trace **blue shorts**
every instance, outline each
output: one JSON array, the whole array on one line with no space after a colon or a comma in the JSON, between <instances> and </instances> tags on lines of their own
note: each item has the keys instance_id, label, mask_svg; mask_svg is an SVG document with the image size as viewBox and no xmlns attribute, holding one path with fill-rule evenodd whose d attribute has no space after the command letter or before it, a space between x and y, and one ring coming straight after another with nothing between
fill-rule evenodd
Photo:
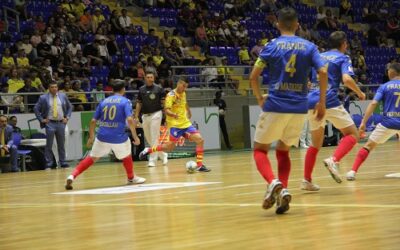
<instances>
[{"instance_id":1,"label":"blue shorts","mask_svg":"<svg viewBox=\"0 0 400 250\"><path fill-rule=\"evenodd\" d=\"M176 141L182 136L187 139L193 134L199 133L199 132L196 128L191 125L187 128L183 128L185 129L171 127L170 130L170 141Z\"/></svg>"}]
</instances>

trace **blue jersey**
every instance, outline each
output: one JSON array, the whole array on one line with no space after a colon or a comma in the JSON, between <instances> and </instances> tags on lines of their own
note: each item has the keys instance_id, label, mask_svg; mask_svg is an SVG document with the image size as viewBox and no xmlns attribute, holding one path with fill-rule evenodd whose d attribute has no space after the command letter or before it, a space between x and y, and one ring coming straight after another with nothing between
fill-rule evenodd
<instances>
[{"instance_id":1,"label":"blue jersey","mask_svg":"<svg viewBox=\"0 0 400 250\"><path fill-rule=\"evenodd\" d=\"M331 50L321 54L322 58L328 62L328 86L326 96L326 108L333 108L338 106L341 104L338 96L338 92L340 85L342 81L342 76L345 74L352 76L354 75L351 59L346 55L337 50ZM319 100L319 89L315 89L310 92L308 96L309 99L308 106L309 109L314 109L315 105ZM318 82L316 70L313 70L312 79L313 84Z\"/></svg>"},{"instance_id":2,"label":"blue jersey","mask_svg":"<svg viewBox=\"0 0 400 250\"><path fill-rule=\"evenodd\" d=\"M132 106L130 100L122 96L118 95L114 95L105 99L97 106L96 111L94 115L94 119L98 120L99 129L97 135L97 139L103 142L111 143L115 144L124 142L129 138L125 131L126 125L126 121L127 117L132 116Z\"/></svg>"},{"instance_id":3,"label":"blue jersey","mask_svg":"<svg viewBox=\"0 0 400 250\"><path fill-rule=\"evenodd\" d=\"M374 100L383 102L383 118L381 124L385 127L391 129L395 129L400 130L400 80L392 80L380 86L377 91L374 97Z\"/></svg>"},{"instance_id":4,"label":"blue jersey","mask_svg":"<svg viewBox=\"0 0 400 250\"><path fill-rule=\"evenodd\" d=\"M263 111L267 112L290 113L307 113L307 95L308 91L307 87L308 77L310 72L313 67L319 69L325 65L319 53L316 45L306 40L296 36L282 36L273 40L263 48L255 65L261 67L268 65L269 75L270 80L269 85L269 92L268 97L264 104Z\"/></svg>"}]
</instances>

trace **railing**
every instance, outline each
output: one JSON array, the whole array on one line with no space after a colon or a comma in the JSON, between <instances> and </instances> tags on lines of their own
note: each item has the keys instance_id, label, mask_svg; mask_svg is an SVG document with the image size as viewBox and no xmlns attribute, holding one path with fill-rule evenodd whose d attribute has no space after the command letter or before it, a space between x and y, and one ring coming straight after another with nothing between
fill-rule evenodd
<instances>
[{"instance_id":1,"label":"railing","mask_svg":"<svg viewBox=\"0 0 400 250\"><path fill-rule=\"evenodd\" d=\"M3 6L4 14L4 18L6 25L6 32L8 32L9 28L8 15L8 11L14 13L16 17L16 26L17 32L20 32L20 27L19 12L15 10L5 6Z\"/></svg>"}]
</instances>

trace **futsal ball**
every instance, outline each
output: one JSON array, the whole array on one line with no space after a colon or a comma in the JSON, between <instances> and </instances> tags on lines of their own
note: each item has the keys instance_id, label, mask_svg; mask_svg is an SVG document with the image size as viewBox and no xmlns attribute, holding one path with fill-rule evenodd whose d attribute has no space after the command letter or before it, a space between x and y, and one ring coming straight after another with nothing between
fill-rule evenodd
<instances>
[{"instance_id":1,"label":"futsal ball","mask_svg":"<svg viewBox=\"0 0 400 250\"><path fill-rule=\"evenodd\" d=\"M190 172L190 174L195 172L197 168L197 166L196 162L192 161L188 161L186 164L186 169L189 174Z\"/></svg>"}]
</instances>

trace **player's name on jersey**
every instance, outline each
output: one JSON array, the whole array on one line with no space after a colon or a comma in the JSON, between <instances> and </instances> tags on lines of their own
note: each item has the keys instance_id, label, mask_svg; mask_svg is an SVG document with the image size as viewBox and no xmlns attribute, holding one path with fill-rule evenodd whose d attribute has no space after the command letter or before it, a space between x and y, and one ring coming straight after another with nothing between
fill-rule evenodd
<instances>
[{"instance_id":1,"label":"player's name on jersey","mask_svg":"<svg viewBox=\"0 0 400 250\"><path fill-rule=\"evenodd\" d=\"M330 61L332 61L338 57L337 55L328 55L330 56L325 55L321 55L321 58L322 56L325 60Z\"/></svg>"},{"instance_id":2,"label":"player's name on jersey","mask_svg":"<svg viewBox=\"0 0 400 250\"><path fill-rule=\"evenodd\" d=\"M387 89L400 89L400 84L396 83L391 83L393 84L388 84L387 87Z\"/></svg>"},{"instance_id":3,"label":"player's name on jersey","mask_svg":"<svg viewBox=\"0 0 400 250\"><path fill-rule=\"evenodd\" d=\"M386 115L388 117L400 117L400 112L387 112Z\"/></svg>"},{"instance_id":4,"label":"player's name on jersey","mask_svg":"<svg viewBox=\"0 0 400 250\"><path fill-rule=\"evenodd\" d=\"M120 98L108 98L110 99L106 99L102 102L107 103L120 103L122 99Z\"/></svg>"},{"instance_id":5,"label":"player's name on jersey","mask_svg":"<svg viewBox=\"0 0 400 250\"><path fill-rule=\"evenodd\" d=\"M299 92L303 92L304 88L305 88L305 84L291 83L282 83L278 84L274 87L278 90L285 91L292 91Z\"/></svg>"},{"instance_id":6,"label":"player's name on jersey","mask_svg":"<svg viewBox=\"0 0 400 250\"><path fill-rule=\"evenodd\" d=\"M118 123L117 122L113 122L99 121L98 124L100 127L107 127L114 128L118 127Z\"/></svg>"},{"instance_id":7,"label":"player's name on jersey","mask_svg":"<svg viewBox=\"0 0 400 250\"><path fill-rule=\"evenodd\" d=\"M278 42L277 44L278 48L285 50L305 50L307 49L305 43L301 42Z\"/></svg>"}]
</instances>

